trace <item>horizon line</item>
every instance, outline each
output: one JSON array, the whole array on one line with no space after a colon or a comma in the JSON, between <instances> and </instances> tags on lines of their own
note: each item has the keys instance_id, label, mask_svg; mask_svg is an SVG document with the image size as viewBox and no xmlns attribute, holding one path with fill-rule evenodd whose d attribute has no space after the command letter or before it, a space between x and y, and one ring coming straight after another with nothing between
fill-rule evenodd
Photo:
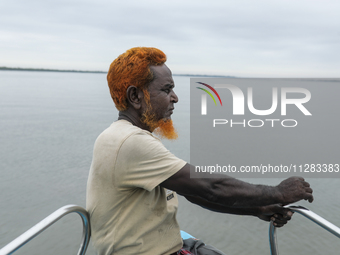
<instances>
[{"instance_id":1,"label":"horizon line","mask_svg":"<svg viewBox=\"0 0 340 255\"><path fill-rule=\"evenodd\" d=\"M84 73L107 73L107 71L103 71L85 70L63 69L56 69L36 68L28 68L16 67L12 67L0 66L0 71L22 71L49 72L65 72ZM212 77L237 78L234 76L218 75L198 74L173 74L173 76L186 76L205 77Z\"/></svg>"}]
</instances>

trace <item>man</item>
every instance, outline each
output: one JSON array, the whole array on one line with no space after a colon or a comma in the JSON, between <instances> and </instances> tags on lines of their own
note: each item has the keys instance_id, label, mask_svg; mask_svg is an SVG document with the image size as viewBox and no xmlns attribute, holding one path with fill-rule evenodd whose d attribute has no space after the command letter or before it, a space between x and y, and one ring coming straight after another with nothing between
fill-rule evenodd
<instances>
[{"instance_id":1,"label":"man","mask_svg":"<svg viewBox=\"0 0 340 255\"><path fill-rule=\"evenodd\" d=\"M313 202L312 190L302 178L294 177L285 180L275 187L249 184L224 175L216 175L215 179L206 178L198 179L190 179L190 169L191 165L171 154L152 133L156 133L162 137L173 139L178 137L170 119L178 99L174 91L175 86L170 69L165 65L166 57L162 51L152 48L139 47L130 49L112 62L107 77L111 95L119 112L119 118L96 139L92 163L87 186L87 209L90 214L93 244L99 254L189 254L182 250L183 244L176 218L177 206L177 193L184 196L191 202L213 211L226 213L257 216L265 221L273 220L276 226L281 227L289 220L292 213L280 205L292 203L303 199Z\"/></svg>"}]
</instances>

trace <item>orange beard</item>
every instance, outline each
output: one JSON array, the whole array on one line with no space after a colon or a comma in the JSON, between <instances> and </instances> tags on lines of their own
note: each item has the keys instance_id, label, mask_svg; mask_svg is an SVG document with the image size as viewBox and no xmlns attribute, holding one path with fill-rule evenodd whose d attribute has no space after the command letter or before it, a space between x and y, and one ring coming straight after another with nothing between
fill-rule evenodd
<instances>
[{"instance_id":1,"label":"orange beard","mask_svg":"<svg viewBox=\"0 0 340 255\"><path fill-rule=\"evenodd\" d=\"M144 111L142 118L142 122L148 126L151 131L152 132L153 132L161 138L165 138L170 140L174 140L178 138L178 135L176 130L173 125L173 123L171 119L164 119L157 121L155 118L154 114L151 113L151 109L149 108L145 113Z\"/></svg>"},{"instance_id":2,"label":"orange beard","mask_svg":"<svg viewBox=\"0 0 340 255\"><path fill-rule=\"evenodd\" d=\"M173 123L171 119L167 119L158 121L159 126L155 129L154 133L159 136L159 137L164 138L171 140L174 140L178 138L178 134L176 130L173 125Z\"/></svg>"}]
</instances>

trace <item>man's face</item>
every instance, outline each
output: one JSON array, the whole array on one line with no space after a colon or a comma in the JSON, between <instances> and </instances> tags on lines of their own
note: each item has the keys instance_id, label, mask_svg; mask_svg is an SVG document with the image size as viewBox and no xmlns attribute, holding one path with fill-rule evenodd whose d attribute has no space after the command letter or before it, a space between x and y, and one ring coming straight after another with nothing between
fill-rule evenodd
<instances>
[{"instance_id":1,"label":"man's face","mask_svg":"<svg viewBox=\"0 0 340 255\"><path fill-rule=\"evenodd\" d=\"M173 112L174 108L174 104L178 102L178 98L174 91L174 83L170 69L164 64L159 66L151 66L150 68L153 73L154 77L153 81L148 84L147 90L150 96L149 104L144 112L143 117L143 122L148 125L152 132L155 128L159 128L155 132L166 138L171 139L177 138L177 134L172 125L171 116ZM146 104L148 104L148 100L146 100Z\"/></svg>"}]
</instances>

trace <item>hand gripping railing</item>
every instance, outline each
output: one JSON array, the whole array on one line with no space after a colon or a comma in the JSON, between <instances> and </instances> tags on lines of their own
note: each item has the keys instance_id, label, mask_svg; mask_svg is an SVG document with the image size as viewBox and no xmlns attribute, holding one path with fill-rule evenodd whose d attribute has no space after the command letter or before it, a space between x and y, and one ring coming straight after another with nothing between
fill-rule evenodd
<instances>
[{"instance_id":1,"label":"hand gripping railing","mask_svg":"<svg viewBox=\"0 0 340 255\"><path fill-rule=\"evenodd\" d=\"M323 228L327 230L336 236L340 238L340 228L331 223L308 209L301 206L288 206L284 207L287 208L294 212L295 212L299 213L317 224ZM278 253L277 245L276 240L276 229L272 222L270 223L269 232L269 236L271 255L277 255Z\"/></svg>"},{"instance_id":2,"label":"hand gripping railing","mask_svg":"<svg viewBox=\"0 0 340 255\"><path fill-rule=\"evenodd\" d=\"M0 250L0 255L7 255L13 253L32 239L50 226L63 217L68 214L74 212L79 214L82 220L83 224L83 231L82 240L79 251L78 251L77 255L84 255L86 251L90 238L90 226L89 217L87 211L83 208L79 206L75 205L67 205L62 207L51 214L31 228L21 235L8 244Z\"/></svg>"}]
</instances>

